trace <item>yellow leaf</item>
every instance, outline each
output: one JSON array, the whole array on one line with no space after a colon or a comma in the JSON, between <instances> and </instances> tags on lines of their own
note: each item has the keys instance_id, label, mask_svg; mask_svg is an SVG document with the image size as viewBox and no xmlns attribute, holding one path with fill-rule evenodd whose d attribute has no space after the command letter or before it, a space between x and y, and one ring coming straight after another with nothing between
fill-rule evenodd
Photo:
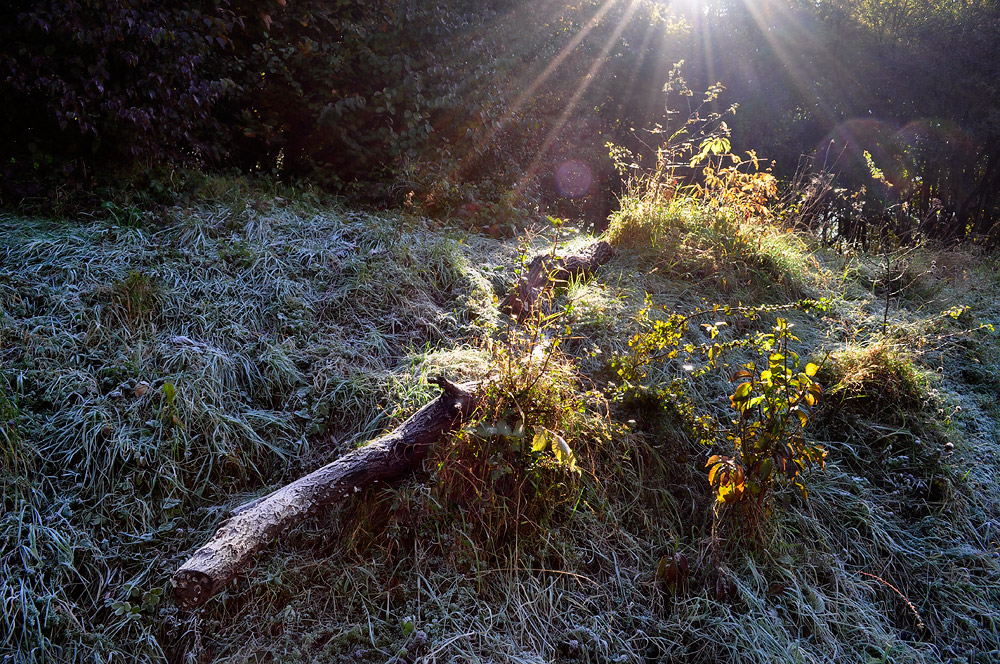
<instances>
[{"instance_id":1,"label":"yellow leaf","mask_svg":"<svg viewBox=\"0 0 1000 664\"><path fill-rule=\"evenodd\" d=\"M541 427L537 427L532 442L532 451L539 452L546 450L549 445L548 434L547 430Z\"/></svg>"},{"instance_id":2,"label":"yellow leaf","mask_svg":"<svg viewBox=\"0 0 1000 664\"><path fill-rule=\"evenodd\" d=\"M712 466L711 470L709 471L708 480L711 487L716 485L715 479L719 469L723 464L717 464Z\"/></svg>"}]
</instances>

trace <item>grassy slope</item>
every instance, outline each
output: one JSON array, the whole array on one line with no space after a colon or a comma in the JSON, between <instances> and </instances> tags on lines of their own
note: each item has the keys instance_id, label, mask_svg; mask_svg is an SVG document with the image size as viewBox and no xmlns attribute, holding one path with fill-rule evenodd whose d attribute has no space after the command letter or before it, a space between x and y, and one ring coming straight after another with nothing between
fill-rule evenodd
<instances>
[{"instance_id":1,"label":"grassy slope","mask_svg":"<svg viewBox=\"0 0 1000 664\"><path fill-rule=\"evenodd\" d=\"M892 295L888 334L882 335L877 259L818 250L796 235L722 221L694 208L626 210L611 230L620 253L591 283L572 286L537 335L519 336L496 308L494 296L509 284L520 255L516 244L427 227L424 221L310 207L236 190L131 229L103 221L0 219L5 255L0 271L3 517L0 525L3 619L0 653L21 661L189 661L200 662L449 660L995 662L1000 644L999 492L997 480L1000 352L990 332L961 333L981 322L1000 322L994 261L968 252L922 252L906 257L904 288ZM791 311L803 356L837 358L823 373L829 396L810 431L830 449L826 469L809 474L810 501L783 494L754 542L730 519L716 521L702 466L710 451L691 439L676 408L655 389L677 378L696 412L726 423L729 385L722 370L697 378L671 363L650 367L646 394L616 400L611 359L628 353L633 318L648 294L654 305L687 312L708 303L781 304L807 296L831 300L822 316ZM495 395L484 410L485 428L442 446L418 476L399 487L366 491L338 513L303 525L201 612L184 615L156 596L174 569L234 506L328 460L396 421L432 396L425 377L443 368L450 374L527 380L533 403ZM525 421L563 433L583 472L573 474L546 454L532 454L501 426L519 408ZM676 593L665 594L655 581L658 560L677 551L688 557L692 572ZM724 340L771 326L773 315L723 327ZM940 313L958 303L972 308L955 319ZM927 626L921 630L902 593Z\"/></svg>"}]
</instances>

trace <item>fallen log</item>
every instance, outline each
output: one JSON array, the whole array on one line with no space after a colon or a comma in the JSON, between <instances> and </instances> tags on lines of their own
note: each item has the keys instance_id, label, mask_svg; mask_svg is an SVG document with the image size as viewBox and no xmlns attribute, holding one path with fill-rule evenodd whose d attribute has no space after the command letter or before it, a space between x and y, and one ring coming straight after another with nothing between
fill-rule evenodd
<instances>
[{"instance_id":1,"label":"fallen log","mask_svg":"<svg viewBox=\"0 0 1000 664\"><path fill-rule=\"evenodd\" d=\"M176 603L185 608L196 607L217 593L247 565L255 553L268 543L308 517L379 480L394 480L414 468L426 455L429 449L444 433L457 427L471 411L476 400L474 385L456 385L442 377L431 381L442 387L443 393L421 409L393 431L347 454L333 462L260 499L235 509L233 516L221 525L209 542L196 551L172 576L173 593Z\"/></svg>"},{"instance_id":2,"label":"fallen log","mask_svg":"<svg viewBox=\"0 0 1000 664\"><path fill-rule=\"evenodd\" d=\"M529 264L527 276L520 279L518 283L508 294L502 304L503 308L521 320L532 311L541 295L551 286L566 282L571 278L586 276L613 256L613 250L607 242L600 241L591 245L579 253L561 257L550 254L537 255Z\"/></svg>"}]
</instances>

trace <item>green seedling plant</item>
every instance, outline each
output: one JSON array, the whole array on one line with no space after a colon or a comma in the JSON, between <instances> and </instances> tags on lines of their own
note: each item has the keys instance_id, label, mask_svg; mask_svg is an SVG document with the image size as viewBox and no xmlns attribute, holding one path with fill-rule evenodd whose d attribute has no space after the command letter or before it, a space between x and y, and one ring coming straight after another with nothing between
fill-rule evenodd
<instances>
[{"instance_id":1,"label":"green seedling plant","mask_svg":"<svg viewBox=\"0 0 1000 664\"><path fill-rule=\"evenodd\" d=\"M180 416L180 411L177 402L177 391L175 385L171 382L165 382L162 387L162 393L161 420L166 428L170 429L177 428L183 429L184 426Z\"/></svg>"},{"instance_id":2,"label":"green seedling plant","mask_svg":"<svg viewBox=\"0 0 1000 664\"><path fill-rule=\"evenodd\" d=\"M163 592L163 587L156 587L143 593L140 588L133 586L128 589L129 599L112 602L110 606L116 616L123 616L127 619L137 621L141 619L144 614L148 616L155 612L162 598Z\"/></svg>"},{"instance_id":3,"label":"green seedling plant","mask_svg":"<svg viewBox=\"0 0 1000 664\"><path fill-rule=\"evenodd\" d=\"M808 493L800 474L812 465L823 466L827 451L817 444L808 442L803 432L823 392L821 384L814 379L820 367L813 363L800 364L800 356L789 348L790 342L799 341L791 332L792 325L785 319L779 317L771 333L759 335L754 342L764 361L748 363L730 377L736 387L730 398L730 405L737 415L726 435L736 452L733 456L714 454L707 460L708 480L719 504L747 502L763 510L775 489L782 484L792 484L807 499Z\"/></svg>"},{"instance_id":4,"label":"green seedling plant","mask_svg":"<svg viewBox=\"0 0 1000 664\"><path fill-rule=\"evenodd\" d=\"M706 365L694 371L697 376L714 367L717 360L726 349L743 344L745 339L722 343L715 341L721 327L728 325L723 319L701 325L709 334L712 342L707 344L695 344L684 339L692 322L709 317L724 317L739 313L752 317L754 313L747 309L718 305L688 314L670 313L664 318L657 318L650 313L654 307L648 294L645 305L635 316L634 323L641 329L629 339L629 352L615 359L613 365L621 381L617 391L621 394L644 389L648 376L647 368L656 364L681 358L690 363L701 354L709 361Z\"/></svg>"},{"instance_id":5,"label":"green seedling plant","mask_svg":"<svg viewBox=\"0 0 1000 664\"><path fill-rule=\"evenodd\" d=\"M614 359L612 365L618 374L619 382L615 389L615 399L628 400L644 395L653 395L666 407L681 417L689 436L709 448L716 443L719 427L715 415L698 406L689 394L690 382L725 365L723 358L732 351L773 343L773 335L741 336L725 341L719 335L729 324L726 319L735 318L755 320L764 315L787 310L824 311L827 305L825 300L803 300L783 305L735 306L714 304L689 314L669 313L663 318L658 318L650 312L655 308L647 296L646 305L638 312L633 321L640 329L629 339L629 351ZM744 487L746 476L741 465L734 459L714 455L713 460L727 459L719 470L718 480L734 486ZM680 372L666 385L656 386L649 372L654 365L677 362ZM688 333L693 323L708 319L699 326L708 336L710 341L702 343L691 342Z\"/></svg>"}]
</instances>

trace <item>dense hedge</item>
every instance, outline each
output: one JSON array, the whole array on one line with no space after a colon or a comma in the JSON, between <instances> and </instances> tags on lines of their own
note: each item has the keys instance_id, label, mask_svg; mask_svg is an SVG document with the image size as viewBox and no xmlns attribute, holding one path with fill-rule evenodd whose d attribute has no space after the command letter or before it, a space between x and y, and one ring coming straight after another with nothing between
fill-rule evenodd
<instances>
[{"instance_id":1,"label":"dense hedge","mask_svg":"<svg viewBox=\"0 0 1000 664\"><path fill-rule=\"evenodd\" d=\"M222 154L224 129L213 115L214 105L232 86L228 73L213 64L213 58L230 47L239 20L224 4L205 2L162 3L153 1L123 3L100 0L41 0L6 3L0 9L0 109L4 122L0 125L5 181L17 191L28 194L42 186L42 178L62 175L63 182L85 183L94 170L154 162L220 161Z\"/></svg>"},{"instance_id":2,"label":"dense hedge","mask_svg":"<svg viewBox=\"0 0 1000 664\"><path fill-rule=\"evenodd\" d=\"M165 6L154 2L117 3L106 0L38 0L0 9L0 109L7 119L1 130L7 198L43 193L45 186L86 186L94 180L160 165L194 164L307 178L370 199L414 197L432 211L537 192L539 181L554 190L555 165L537 158L546 151L587 164L599 189L609 167L604 146L611 128L626 129L608 86L587 78L594 63L616 62L619 71L628 70L639 52L621 49L631 33L619 29L624 10L588 0L572 8L449 0L432 4L412 0L360 3L347 0L180 2ZM659 77L642 78L646 106L659 95ZM651 29L648 22L628 22L629 30ZM583 27L586 39L573 41Z\"/></svg>"},{"instance_id":3,"label":"dense hedge","mask_svg":"<svg viewBox=\"0 0 1000 664\"><path fill-rule=\"evenodd\" d=\"M0 151L3 203L111 182L162 166L193 165L306 179L337 192L390 205L411 204L433 214L460 211L493 217L537 201L558 215L603 217L621 183L607 158L607 141L655 152L657 140L678 128L690 98L668 100L681 113L667 115L662 86L674 62L686 59L685 73L695 93L720 81L730 88L720 105L739 101L744 108L731 123L735 146L778 161L776 173L790 178L802 154L823 154L831 145L843 187L872 186L863 152L868 150L893 186L881 208L902 209L932 235L949 239L993 236L1000 215L999 66L988 54L1000 49L1000 10L995 0L923 4L886 24L896 0L867 3L718 0L690 5L685 33L660 1L541 3L506 0L375 0L178 0L174 2L91 0L21 0L0 5ZM666 130L641 145L630 132L660 122Z\"/></svg>"}]
</instances>

